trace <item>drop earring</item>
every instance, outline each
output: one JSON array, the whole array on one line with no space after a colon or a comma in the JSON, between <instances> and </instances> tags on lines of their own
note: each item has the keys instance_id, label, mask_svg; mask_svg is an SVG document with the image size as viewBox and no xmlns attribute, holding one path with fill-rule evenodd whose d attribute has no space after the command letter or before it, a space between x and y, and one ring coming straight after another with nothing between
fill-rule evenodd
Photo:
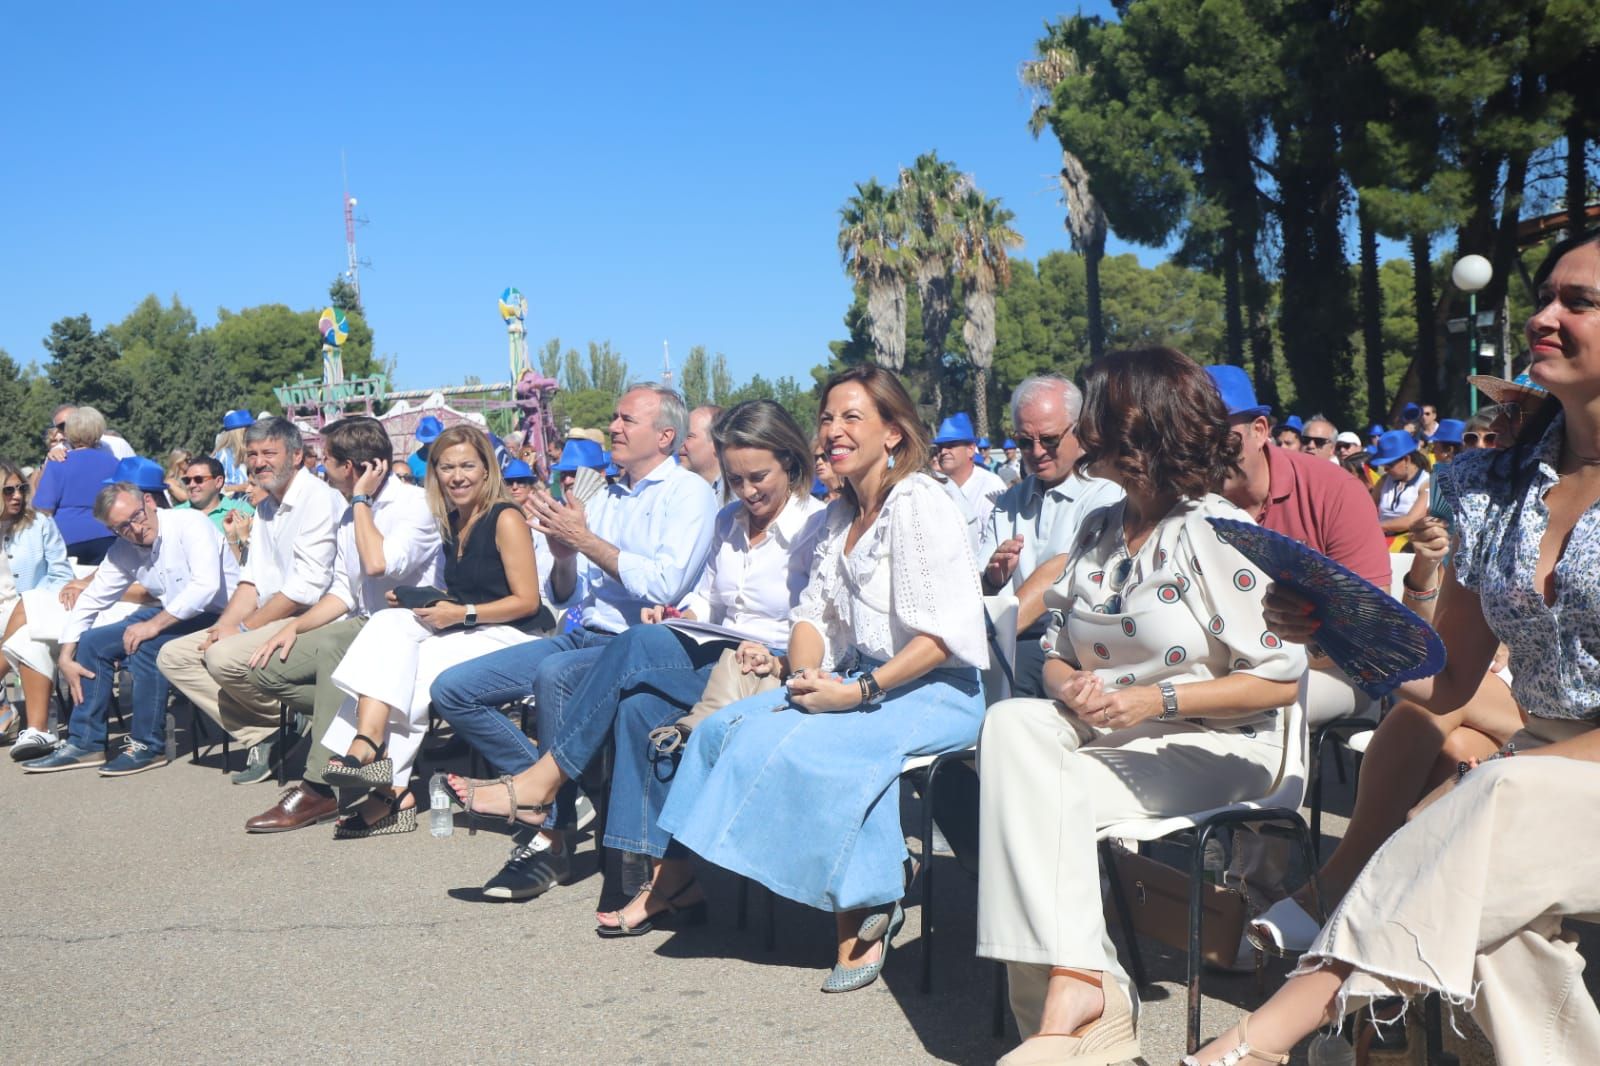
<instances>
[{"instance_id":1,"label":"drop earring","mask_svg":"<svg viewBox=\"0 0 1600 1066\"><path fill-rule=\"evenodd\" d=\"M892 451L888 454L887 465L888 469L894 469L896 462L896 457Z\"/></svg>"}]
</instances>

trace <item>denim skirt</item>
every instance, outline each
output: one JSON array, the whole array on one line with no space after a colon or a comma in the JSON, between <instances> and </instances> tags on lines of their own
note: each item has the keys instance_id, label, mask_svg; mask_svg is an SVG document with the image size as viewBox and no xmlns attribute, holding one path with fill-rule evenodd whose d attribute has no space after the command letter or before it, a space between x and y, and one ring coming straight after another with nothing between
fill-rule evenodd
<instances>
[{"instance_id":1,"label":"denim skirt","mask_svg":"<svg viewBox=\"0 0 1600 1066\"><path fill-rule=\"evenodd\" d=\"M789 704L784 688L737 701L706 719L692 732L659 824L679 842L714 864L757 881L779 895L828 912L879 906L902 898L907 851L900 819L898 779L905 759L960 749L975 744L985 708L978 672L971 668L940 668L896 689L879 706L835 713L807 713ZM862 658L857 669L873 670L882 664Z\"/></svg>"}]
</instances>

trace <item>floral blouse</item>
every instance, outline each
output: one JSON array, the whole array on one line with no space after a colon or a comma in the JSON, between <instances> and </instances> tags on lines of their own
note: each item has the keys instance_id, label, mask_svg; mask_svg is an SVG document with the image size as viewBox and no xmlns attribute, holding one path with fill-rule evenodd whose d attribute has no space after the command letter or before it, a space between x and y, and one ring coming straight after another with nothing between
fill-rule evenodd
<instances>
[{"instance_id":1,"label":"floral blouse","mask_svg":"<svg viewBox=\"0 0 1600 1066\"><path fill-rule=\"evenodd\" d=\"M1458 583L1478 594L1485 620L1498 639L1509 647L1513 694L1526 713L1540 718L1594 721L1600 718L1600 506L1591 507L1578 521L1554 570L1555 605L1547 606L1534 581L1540 544L1549 522L1543 496L1555 485L1565 417L1559 416L1520 467L1513 465L1517 453L1476 450L1464 453L1436 470L1436 485L1455 515L1457 543L1452 562Z\"/></svg>"},{"instance_id":2,"label":"floral blouse","mask_svg":"<svg viewBox=\"0 0 1600 1066\"><path fill-rule=\"evenodd\" d=\"M1220 496L1214 494L1181 502L1157 525L1136 553L1127 554L1122 531L1125 502L1120 501L1087 516L1064 575L1044 596L1055 621L1045 639L1056 649L1050 653L1096 674L1108 688L1171 682L1175 685L1220 678L1238 670L1273 681L1298 681L1307 667L1304 651L1272 634L1262 615L1265 578L1241 553L1220 540L1205 518L1213 516L1248 521L1246 514ZM1274 711L1262 715L1204 721L1215 728L1253 728L1273 724Z\"/></svg>"}]
</instances>

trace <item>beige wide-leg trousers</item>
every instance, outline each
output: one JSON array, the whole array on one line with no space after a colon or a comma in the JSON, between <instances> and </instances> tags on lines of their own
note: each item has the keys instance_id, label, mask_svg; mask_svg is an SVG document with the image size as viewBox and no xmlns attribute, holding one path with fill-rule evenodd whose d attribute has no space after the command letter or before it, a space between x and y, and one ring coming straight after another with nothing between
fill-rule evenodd
<instances>
[{"instance_id":1,"label":"beige wide-leg trousers","mask_svg":"<svg viewBox=\"0 0 1600 1066\"><path fill-rule=\"evenodd\" d=\"M1037 1032L1051 965L1108 972L1135 997L1104 924L1096 836L1103 827L1130 819L1185 814L1268 794L1279 777L1284 753L1281 727L1216 729L1184 721L1168 723L1148 721L1130 729L1106 733L1092 731L1053 700L1016 699L999 702L987 711L979 745L981 847L978 911L978 955L1007 961L1013 1013L1024 1037Z\"/></svg>"},{"instance_id":2,"label":"beige wide-leg trousers","mask_svg":"<svg viewBox=\"0 0 1600 1066\"><path fill-rule=\"evenodd\" d=\"M227 636L201 651L207 631L203 630L171 640L158 653L157 664L163 675L202 711L241 744L250 748L268 738L278 727L279 701L255 686L248 663L259 647L293 619L282 619L250 631Z\"/></svg>"},{"instance_id":3,"label":"beige wide-leg trousers","mask_svg":"<svg viewBox=\"0 0 1600 1066\"><path fill-rule=\"evenodd\" d=\"M1600 763L1539 755L1498 760L1474 768L1451 793L1422 812L1377 850L1295 971L1313 971L1329 960L1355 967L1342 989L1339 1016L1381 997L1437 990L1449 1004L1466 1007L1492 1043L1498 1063L1532 1066L1600 1062L1600 1013L1584 987L1582 957L1561 927L1563 917L1600 917ZM1590 730L1591 724L1534 720L1512 741L1522 751Z\"/></svg>"}]
</instances>

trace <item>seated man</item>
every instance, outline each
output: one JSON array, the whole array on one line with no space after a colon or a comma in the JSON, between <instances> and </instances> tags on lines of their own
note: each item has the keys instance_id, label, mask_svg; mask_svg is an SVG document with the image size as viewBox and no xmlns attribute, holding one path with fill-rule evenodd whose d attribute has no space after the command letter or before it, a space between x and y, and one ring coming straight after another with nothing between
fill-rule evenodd
<instances>
[{"instance_id":1,"label":"seated man","mask_svg":"<svg viewBox=\"0 0 1600 1066\"><path fill-rule=\"evenodd\" d=\"M251 518L254 514L254 508L247 499L224 496L223 491L226 479L223 464L212 456L201 456L190 461L184 469L181 478L189 494L188 501L174 506L175 510L194 509L210 517L234 551L236 558L242 556L248 533L248 523L237 523L238 518Z\"/></svg>"},{"instance_id":2,"label":"seated man","mask_svg":"<svg viewBox=\"0 0 1600 1066\"><path fill-rule=\"evenodd\" d=\"M276 753L279 703L252 685L249 663L258 648L297 615L319 601L332 580L336 527L347 506L339 492L303 468L304 447L299 431L287 420L271 416L253 423L245 432L246 461L254 484L266 494L257 505L246 558L236 590L214 626L171 641L158 655L159 670L192 702L249 750L246 767L231 779L237 784L259 782L271 776Z\"/></svg>"},{"instance_id":3,"label":"seated man","mask_svg":"<svg viewBox=\"0 0 1600 1066\"><path fill-rule=\"evenodd\" d=\"M275 805L245 822L247 833L287 832L331 819L339 812L334 792L323 777L333 754L320 742L346 696L329 678L373 612L387 607L386 593L399 586L442 586L442 561L439 526L430 510L424 490L391 474L391 443L380 421L357 415L330 424L323 433L328 483L350 501L337 529L332 582L326 594L306 612L295 617L256 650L249 660L249 682L266 697L288 703L298 715L311 715L310 735L313 739L301 784L284 791Z\"/></svg>"},{"instance_id":4,"label":"seated man","mask_svg":"<svg viewBox=\"0 0 1600 1066\"><path fill-rule=\"evenodd\" d=\"M212 523L201 514L167 509L164 493L142 489L131 480L119 480L100 491L93 505L94 516L118 536L86 589L78 596L61 637L59 667L73 698L68 740L47 756L23 764L24 771L38 773L98 766L103 777L131 775L165 763L165 715L169 686L155 665L161 647L182 635L204 630L215 623L238 577L237 563ZM106 763L107 715L119 661L124 660L134 682L131 732L121 755ZM153 603L109 624L95 624L136 582ZM161 468L150 460L134 458L122 464L147 464L154 484L160 484ZM134 480L151 483L134 470Z\"/></svg>"},{"instance_id":5,"label":"seated man","mask_svg":"<svg viewBox=\"0 0 1600 1066\"><path fill-rule=\"evenodd\" d=\"M642 610L655 604L677 604L694 588L709 554L718 504L707 481L672 461L684 435L688 415L678 393L657 384L638 384L620 396L611 425L613 459L622 473L619 481L593 496L587 505L574 498L559 503L539 488L530 504L535 530L548 538L555 562L545 584L552 611L582 606L582 627L558 636L509 647L443 671L430 688L435 710L487 760L495 775L517 775L537 761L540 750L498 712L500 706L535 694L541 737L552 735L566 713L583 714L586 708L566 706L568 698L613 636L640 622ZM560 833L541 832L515 851L497 880L514 882L512 895L526 896L529 883L543 890L565 878L570 867Z\"/></svg>"},{"instance_id":6,"label":"seated man","mask_svg":"<svg viewBox=\"0 0 1600 1066\"><path fill-rule=\"evenodd\" d=\"M1078 475L1073 468L1082 451L1073 430L1083 400L1077 386L1062 376L1052 374L1027 378L1015 388L1010 402L1017 439L1006 444L1020 446L1026 477L1000 495L983 525L978 557L985 594L995 594L1009 587L1015 593L1039 566L1069 550L1083 517L1121 498L1122 490L1114 482ZM1019 633L1013 694L1020 697L1043 697L1041 677L1045 651L1040 643L1047 627L1041 618Z\"/></svg>"},{"instance_id":7,"label":"seated man","mask_svg":"<svg viewBox=\"0 0 1600 1066\"><path fill-rule=\"evenodd\" d=\"M972 542L975 552L980 541L981 533L996 500L1005 489L1004 483L982 463L971 421L965 413L958 413L943 420L933 440L933 467L958 489L965 502Z\"/></svg>"}]
</instances>

